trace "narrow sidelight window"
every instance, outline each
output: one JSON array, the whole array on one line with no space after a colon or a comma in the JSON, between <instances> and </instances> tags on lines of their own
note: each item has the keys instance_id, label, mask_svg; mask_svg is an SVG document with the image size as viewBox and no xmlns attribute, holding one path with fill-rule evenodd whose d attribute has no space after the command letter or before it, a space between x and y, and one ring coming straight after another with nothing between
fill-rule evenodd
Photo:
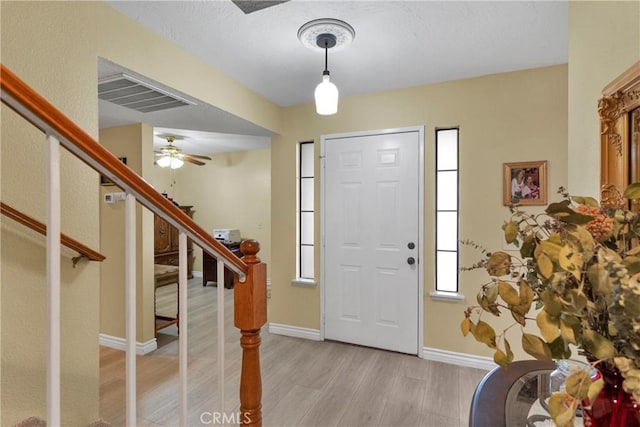
<instances>
[{"instance_id":1,"label":"narrow sidelight window","mask_svg":"<svg viewBox=\"0 0 640 427\"><path fill-rule=\"evenodd\" d=\"M314 188L314 141L304 142L299 144L298 195L298 254L298 278L303 279L314 280Z\"/></svg>"},{"instance_id":2,"label":"narrow sidelight window","mask_svg":"<svg viewBox=\"0 0 640 427\"><path fill-rule=\"evenodd\" d=\"M459 221L458 203L459 187L459 129L455 128L436 129L436 274L436 291L458 293L458 243Z\"/></svg>"}]
</instances>

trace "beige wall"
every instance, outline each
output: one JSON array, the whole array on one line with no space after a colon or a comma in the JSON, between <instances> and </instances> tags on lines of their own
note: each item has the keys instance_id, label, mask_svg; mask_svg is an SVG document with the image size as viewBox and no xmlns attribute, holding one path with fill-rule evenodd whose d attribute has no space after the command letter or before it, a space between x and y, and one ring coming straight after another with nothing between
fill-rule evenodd
<instances>
[{"instance_id":1,"label":"beige wall","mask_svg":"<svg viewBox=\"0 0 640 427\"><path fill-rule=\"evenodd\" d=\"M186 165L177 170L174 199L183 205L194 205L194 220L207 231L211 231L215 228L238 228L243 238L250 238L258 240L262 246L258 256L268 265L268 278L270 266L271 226L271 187L270 182L271 162L270 149L224 153L211 155L212 159L203 166ZM202 251L197 245L194 249L195 256L194 270L202 271Z\"/></svg>"},{"instance_id":2,"label":"beige wall","mask_svg":"<svg viewBox=\"0 0 640 427\"><path fill-rule=\"evenodd\" d=\"M640 1L570 1L569 6L569 142L568 149L570 153L568 167L569 187L574 194L599 196L599 144L599 122L597 110L597 102L601 95L601 91L607 84L640 59Z\"/></svg>"},{"instance_id":3,"label":"beige wall","mask_svg":"<svg viewBox=\"0 0 640 427\"><path fill-rule=\"evenodd\" d=\"M289 283L294 274L295 222L295 143L329 133L425 124L426 128L426 190L433 189L433 126L461 125L462 159L462 235L495 247L500 244L497 230L507 211L500 205L502 161L549 159L549 190L567 181L566 67L555 67L344 99L338 116L318 118L310 105L289 108L282 116L276 106L100 2L1 2L2 61L95 138L98 134L96 58L107 59L283 135L272 145L272 247L270 273L274 285L271 321L314 328L319 326L319 287L312 289L293 288ZM584 170L596 171L597 118L593 112L601 87L638 59L638 2L571 2L569 41L569 183L576 192L589 193L597 190L597 172L584 174ZM29 415L44 415L44 272L43 242L35 237L25 240L23 229L3 219L1 242L1 383L1 425L10 425ZM99 265L88 262L73 270L69 266L69 253L63 256L63 419L66 425L84 425L98 417L98 395ZM1 138L2 200L39 219L44 219L45 156L41 135L23 125L3 105ZM63 231L93 248L99 248L99 191L97 174L67 154L62 155ZM458 336L462 305L425 300L425 345L476 354L480 347ZM477 280L470 276L461 289L472 302ZM428 243L433 217L427 214L425 239ZM426 268L425 287L428 291L432 269ZM180 73L165 65L179 62ZM427 210L433 203L432 196L426 195ZM473 259L466 254L463 264Z\"/></svg>"},{"instance_id":4,"label":"beige wall","mask_svg":"<svg viewBox=\"0 0 640 427\"><path fill-rule=\"evenodd\" d=\"M101 2L71 2L1 1L0 5L2 34L0 50L3 63L54 104L89 134L98 138L97 59L102 57L275 132L281 127L278 107L214 69ZM7 221L2 222L2 292L1 323L2 337L1 425L11 425L31 415L45 416L44 339L44 267L41 242L23 241L18 232L7 231ZM86 263L73 270L68 270L69 256L63 259L63 354L62 358L63 386L63 421L65 425L85 425L98 418L98 355L100 266L95 263ZM24 126L3 105L2 110L2 200L40 220L45 218L45 152L43 138L38 132ZM62 161L63 204L62 231L95 249L100 247L99 201L100 193L97 174L65 152ZM177 74L167 63L181 64Z\"/></svg>"},{"instance_id":5,"label":"beige wall","mask_svg":"<svg viewBox=\"0 0 640 427\"><path fill-rule=\"evenodd\" d=\"M314 288L296 287L290 283L295 275L295 155L297 142L313 139L318 142L323 134L425 125L425 217L424 230L425 266L424 287L427 294L434 288L434 244L434 127L460 126L460 186L460 235L491 247L501 247L501 226L509 211L502 204L502 162L548 160L548 192L553 196L558 186L566 185L567 139L567 66L555 66L356 97L341 99L339 114L329 117L315 115L312 104L288 108L285 112L284 133L272 143L272 281L271 322L316 329L320 328L320 295L323 283ZM424 300L424 346L467 353L478 353L481 349L470 340L461 338L459 328L465 304L434 301L427 296ZM472 304L483 278L465 274L461 277L460 290ZM477 254L464 252L461 257L461 265L470 265L476 260ZM316 201L319 207L320 183L316 182Z\"/></svg>"},{"instance_id":6,"label":"beige wall","mask_svg":"<svg viewBox=\"0 0 640 427\"><path fill-rule=\"evenodd\" d=\"M121 192L120 188L113 185L103 185L100 189L100 237L101 245L100 250L107 258L101 265L100 290L100 333L121 338L125 337L124 281L125 273L125 263L124 202L109 204L103 203L103 197L106 193ZM137 331L136 342L144 343L154 338L154 318L153 293L154 289L153 264L153 236L153 215L146 209L137 203L136 210L136 233ZM153 152L153 130L150 126L141 124L99 130L99 142L117 157L126 157L128 166L143 177L143 153Z\"/></svg>"}]
</instances>

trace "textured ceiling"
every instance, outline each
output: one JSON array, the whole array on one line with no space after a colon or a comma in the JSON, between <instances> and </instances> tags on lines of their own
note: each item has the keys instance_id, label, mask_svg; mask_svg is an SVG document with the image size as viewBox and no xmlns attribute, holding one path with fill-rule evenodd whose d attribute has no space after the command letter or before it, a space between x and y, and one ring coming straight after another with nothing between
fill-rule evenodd
<instances>
[{"instance_id":1,"label":"textured ceiling","mask_svg":"<svg viewBox=\"0 0 640 427\"><path fill-rule=\"evenodd\" d=\"M568 5L566 1L443 1L319 1L293 0L246 14L229 0L204 1L107 1L115 8L279 105L288 106L312 101L314 88L320 82L324 63L324 54L304 48L296 37L299 27L311 20L321 18L334 18L349 22L357 34L352 44L337 52L329 51L329 68L333 81L339 88L341 97L563 63L567 63L567 35Z\"/></svg>"}]
</instances>

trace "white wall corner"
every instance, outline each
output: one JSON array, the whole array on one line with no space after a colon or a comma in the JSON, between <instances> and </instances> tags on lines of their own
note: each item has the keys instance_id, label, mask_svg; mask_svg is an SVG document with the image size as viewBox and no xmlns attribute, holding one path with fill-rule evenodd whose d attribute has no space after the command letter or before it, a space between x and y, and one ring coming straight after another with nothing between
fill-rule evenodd
<instances>
[{"instance_id":1,"label":"white wall corner","mask_svg":"<svg viewBox=\"0 0 640 427\"><path fill-rule=\"evenodd\" d=\"M424 347L423 350L422 358L429 360L451 364L459 366L474 368L479 369L483 369L488 371L493 369L497 366L492 358L463 353L454 352L433 348Z\"/></svg>"},{"instance_id":2,"label":"white wall corner","mask_svg":"<svg viewBox=\"0 0 640 427\"><path fill-rule=\"evenodd\" d=\"M124 338L112 336L105 334L99 334L99 344L103 346L119 350L126 351L126 341ZM156 338L154 338L144 343L138 342L136 344L136 354L140 355L144 355L152 352L157 349L157 343Z\"/></svg>"},{"instance_id":3,"label":"white wall corner","mask_svg":"<svg viewBox=\"0 0 640 427\"><path fill-rule=\"evenodd\" d=\"M268 329L269 333L293 337L302 338L315 341L322 341L320 333L320 330L287 325L280 324L274 323L269 323Z\"/></svg>"}]
</instances>

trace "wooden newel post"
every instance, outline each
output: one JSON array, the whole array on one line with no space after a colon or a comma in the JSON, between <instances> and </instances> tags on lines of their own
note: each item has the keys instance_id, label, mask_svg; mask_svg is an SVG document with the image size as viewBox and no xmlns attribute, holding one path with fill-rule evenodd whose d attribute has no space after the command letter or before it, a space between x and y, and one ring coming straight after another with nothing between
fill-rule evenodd
<instances>
[{"instance_id":1,"label":"wooden newel post","mask_svg":"<svg viewBox=\"0 0 640 427\"><path fill-rule=\"evenodd\" d=\"M235 276L234 293L234 322L236 327L240 329L241 335L240 343L243 350L240 386L240 416L241 424L246 424L262 426L261 402L262 392L259 348L261 340L260 329L266 323L267 317L266 266L256 255L260 248L259 242L252 240L246 240L241 243L240 249L244 255L243 260L248 266L246 281L241 284Z\"/></svg>"}]
</instances>

